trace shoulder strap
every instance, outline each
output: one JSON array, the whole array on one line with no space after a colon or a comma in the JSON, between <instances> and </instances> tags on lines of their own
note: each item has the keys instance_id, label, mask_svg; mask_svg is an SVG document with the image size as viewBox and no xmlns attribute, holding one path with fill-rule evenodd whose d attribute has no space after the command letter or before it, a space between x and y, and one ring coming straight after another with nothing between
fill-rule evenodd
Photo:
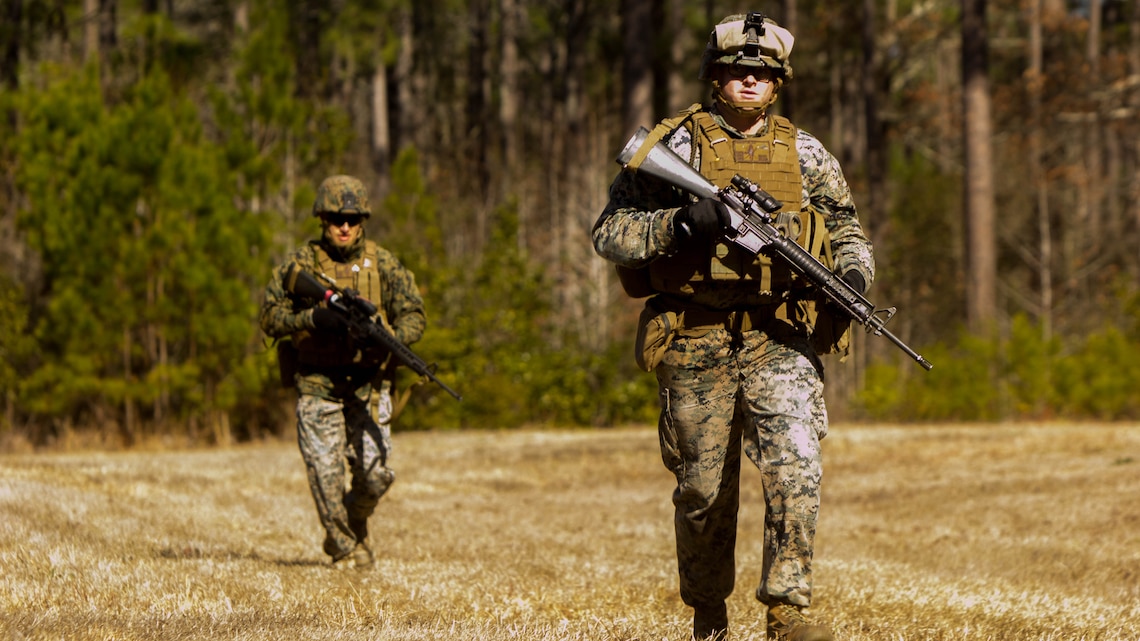
<instances>
[{"instance_id":1,"label":"shoulder strap","mask_svg":"<svg viewBox=\"0 0 1140 641\"><path fill-rule=\"evenodd\" d=\"M771 125L774 131L776 140L787 140L792 147L795 148L795 139L797 135L797 128L790 120L785 117L777 115L773 115Z\"/></svg>"},{"instance_id":2,"label":"shoulder strap","mask_svg":"<svg viewBox=\"0 0 1140 641\"><path fill-rule=\"evenodd\" d=\"M374 268L378 267L378 259L382 249L376 242L366 238L363 255L365 259L370 259L373 267Z\"/></svg>"},{"instance_id":3,"label":"shoulder strap","mask_svg":"<svg viewBox=\"0 0 1140 641\"><path fill-rule=\"evenodd\" d=\"M709 112L703 111L693 115L692 119L696 129L693 133L695 143L698 136L705 140L707 148L713 152L714 156L717 156L716 145L727 142L729 140L728 136Z\"/></svg>"},{"instance_id":4,"label":"shoulder strap","mask_svg":"<svg viewBox=\"0 0 1140 641\"><path fill-rule=\"evenodd\" d=\"M637 170L647 157L653 147L665 137L675 130L686 120L702 109L702 104L696 103L681 111L675 116L660 121L649 133L641 146L631 159L627 166L630 170Z\"/></svg>"}]
</instances>

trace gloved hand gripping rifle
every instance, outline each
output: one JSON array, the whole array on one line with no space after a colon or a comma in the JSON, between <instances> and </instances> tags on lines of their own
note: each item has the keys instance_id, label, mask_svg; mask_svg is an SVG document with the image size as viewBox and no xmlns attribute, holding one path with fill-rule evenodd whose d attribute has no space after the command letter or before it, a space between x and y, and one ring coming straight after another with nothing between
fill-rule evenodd
<instances>
[{"instance_id":1,"label":"gloved hand gripping rifle","mask_svg":"<svg viewBox=\"0 0 1140 641\"><path fill-rule=\"evenodd\" d=\"M928 371L933 365L885 328L885 324L897 312L894 307L879 310L866 298L791 239L783 235L773 223L772 216L784 205L754 183L739 175L734 176L729 186L719 189L665 145L655 140L648 140L652 134L642 127L629 141L617 158L618 163L629 169L644 171L698 197L716 199L726 205L730 215L729 227L723 231L727 239L755 255L761 252L783 260L817 289L836 307L866 328L867 332L888 339Z\"/></svg>"},{"instance_id":2,"label":"gloved hand gripping rifle","mask_svg":"<svg viewBox=\"0 0 1140 641\"><path fill-rule=\"evenodd\" d=\"M295 295L311 301L325 301L328 307L343 315L347 322L349 332L353 339L365 345L381 347L389 351L398 361L418 374L431 380L457 400L461 400L461 396L434 375L435 365L429 365L398 339L382 325L372 320L378 310L373 303L361 297L352 289L340 288L328 280L323 283L316 277L294 264L286 276L285 288Z\"/></svg>"}]
</instances>

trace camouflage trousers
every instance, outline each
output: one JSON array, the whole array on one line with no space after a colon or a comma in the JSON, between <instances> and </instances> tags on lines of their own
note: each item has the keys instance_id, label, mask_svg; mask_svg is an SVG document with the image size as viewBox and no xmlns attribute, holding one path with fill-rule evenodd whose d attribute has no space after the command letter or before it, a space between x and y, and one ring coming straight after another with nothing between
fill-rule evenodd
<instances>
[{"instance_id":1,"label":"camouflage trousers","mask_svg":"<svg viewBox=\"0 0 1140 641\"><path fill-rule=\"evenodd\" d=\"M299 448L306 467L309 484L325 534L324 551L335 560L351 553L357 542L367 539L367 521L381 498L394 480L394 472L387 467L392 446L390 434L391 398L386 382L372 393L375 415L370 412L369 403L357 398L331 400L309 395L300 396L297 406ZM346 465L352 480L346 483Z\"/></svg>"},{"instance_id":2,"label":"camouflage trousers","mask_svg":"<svg viewBox=\"0 0 1140 641\"><path fill-rule=\"evenodd\" d=\"M657 370L661 407L659 434L663 462L678 479L674 494L676 543L682 600L690 606L721 603L734 590L741 451L760 469L766 506L763 563L756 597L766 604L810 605L812 560L822 474L820 442L827 430L821 363L804 338L774 340L760 330L734 334L719 328L703 332L682 332L674 339Z\"/></svg>"}]
</instances>

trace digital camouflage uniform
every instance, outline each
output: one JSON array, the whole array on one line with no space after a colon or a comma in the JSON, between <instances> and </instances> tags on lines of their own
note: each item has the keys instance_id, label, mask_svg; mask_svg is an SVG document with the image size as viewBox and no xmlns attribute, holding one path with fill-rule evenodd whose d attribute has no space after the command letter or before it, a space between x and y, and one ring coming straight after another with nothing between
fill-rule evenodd
<instances>
[{"instance_id":1,"label":"digital camouflage uniform","mask_svg":"<svg viewBox=\"0 0 1140 641\"><path fill-rule=\"evenodd\" d=\"M353 289L378 306L378 322L385 323L400 342L410 345L421 338L425 325L423 303L412 274L389 252L364 238L363 229L356 243L341 251L324 239L311 242L295 251L275 272L267 288L260 316L261 329L271 338L291 340L297 347L297 369L292 378L298 392L297 412L299 448L306 467L310 487L325 534L324 549L335 561L345 557L368 538L367 521L395 477L388 465L390 452L391 384L384 372L388 355L380 351L362 350L346 336L329 336L314 327L312 303L300 299L285 291L286 277L294 263L311 274L329 277L340 287ZM346 188L341 177L332 177L323 186ZM352 475L346 489L345 461ZM353 178L347 185L363 189Z\"/></svg>"},{"instance_id":2,"label":"digital camouflage uniform","mask_svg":"<svg viewBox=\"0 0 1140 641\"><path fill-rule=\"evenodd\" d=\"M677 486L673 496L681 597L691 607L722 603L734 589L734 554L739 496L739 469L742 451L761 471L766 504L764 561L756 598L770 606L782 603L798 606L810 605L813 544L819 507L822 468L819 441L827 434L822 365L808 338L812 325L800 314L780 304L782 291L763 291L756 280L710 279L690 281L681 292L657 293L648 304L686 311L689 318L710 317L724 321L689 323L675 334L656 369L661 405L659 436L664 465L676 475ZM623 170L610 187L610 201L593 228L593 243L598 254L621 267L648 270L672 260L688 249L685 236L674 231L673 216L693 198L649 174ZM797 129L794 137L802 183L801 211L813 210L822 216L829 234L834 271L841 274L854 269L870 284L874 274L871 246L861 227L848 186L836 159L811 134ZM687 117L661 141L703 174L701 148L694 139L693 120ZM732 139L744 138L711 108L702 111ZM794 198L784 209L796 209Z\"/></svg>"}]
</instances>

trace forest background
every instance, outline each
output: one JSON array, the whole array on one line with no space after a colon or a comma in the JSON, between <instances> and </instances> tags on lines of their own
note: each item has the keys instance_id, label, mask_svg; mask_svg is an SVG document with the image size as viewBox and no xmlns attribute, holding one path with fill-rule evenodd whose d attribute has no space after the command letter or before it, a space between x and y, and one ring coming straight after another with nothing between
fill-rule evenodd
<instances>
[{"instance_id":1,"label":"forest background","mask_svg":"<svg viewBox=\"0 0 1140 641\"><path fill-rule=\"evenodd\" d=\"M291 0L3 0L0 4L0 325L0 441L50 445L83 433L109 445L165 439L226 443L289 433L292 393L279 387L274 348L255 323L269 271L291 248L320 232L310 213L316 183L333 172L358 175L372 188L374 212L366 233L395 252L415 274L426 299L430 328L415 348L464 399L460 404L430 385L417 387L398 429L625 424L655 421L657 382L634 366L631 346L640 302L624 297L611 268L592 251L589 231L606 201L617 152L634 130L708 96L695 74L710 26L737 10L762 10L795 33L794 75L776 106L840 158L877 251L878 278L868 297L900 310L888 327L935 364L926 373L885 340L858 332L850 359L826 362L832 418L882 421L1140 418L1140 30L1140 0L1027 0L987 5L983 0L865 0L861 3L644 0Z\"/></svg>"}]
</instances>

